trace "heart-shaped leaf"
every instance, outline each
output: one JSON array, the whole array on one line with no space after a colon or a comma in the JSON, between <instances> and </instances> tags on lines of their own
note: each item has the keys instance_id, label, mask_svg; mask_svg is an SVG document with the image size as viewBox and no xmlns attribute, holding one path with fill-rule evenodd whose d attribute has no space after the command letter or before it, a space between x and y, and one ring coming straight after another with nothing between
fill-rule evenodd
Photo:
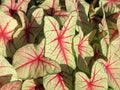
<instances>
[{"instance_id":1,"label":"heart-shaped leaf","mask_svg":"<svg viewBox=\"0 0 120 90\"><path fill-rule=\"evenodd\" d=\"M76 13L74 12L72 13L71 13L68 19L65 23L61 31L58 23L54 18L53 18L49 16L46 16L44 20L45 20L44 33L45 33L46 41L45 52L45 56L50 58L58 62L58 63L67 65L74 69L75 69L76 65L75 66L75 61L74 56L72 50L72 40L74 36L75 32L75 28L77 17ZM65 68L64 70L66 70ZM67 69L68 71L68 68Z\"/></svg>"},{"instance_id":2,"label":"heart-shaped leaf","mask_svg":"<svg viewBox=\"0 0 120 90\"><path fill-rule=\"evenodd\" d=\"M89 43L89 40L90 34L85 36L83 36L83 32L81 30L78 35L75 36L74 41L74 49L76 53L77 58L79 54L84 60L86 57L92 57L94 54L93 50Z\"/></svg>"},{"instance_id":3,"label":"heart-shaped leaf","mask_svg":"<svg viewBox=\"0 0 120 90\"><path fill-rule=\"evenodd\" d=\"M120 47L117 47L117 44L116 46L114 45L118 43L115 42L111 44L108 50L108 52L107 61L105 62L106 61L101 61L101 64L103 64L104 68L105 69L107 74L108 74L109 78L109 85L116 90L120 90L120 76L119 78L120 72L120 58L119 54L120 56L120 51L118 51ZM118 44L120 42L120 38L119 40ZM118 46L120 46L119 44Z\"/></svg>"},{"instance_id":4,"label":"heart-shaped leaf","mask_svg":"<svg viewBox=\"0 0 120 90\"><path fill-rule=\"evenodd\" d=\"M85 73L81 72L77 72L75 78L76 76L75 83L75 90L81 90L79 89L84 90L107 90L108 86L108 78L106 73L103 67L100 63L96 61L93 66L92 69L91 74L91 78L89 79L87 75Z\"/></svg>"},{"instance_id":5,"label":"heart-shaped leaf","mask_svg":"<svg viewBox=\"0 0 120 90\"><path fill-rule=\"evenodd\" d=\"M30 44L26 45L21 48L17 50L13 58L13 65L17 72L19 78L25 79L28 78L35 78L42 77L49 73L49 74L53 73L57 73L61 71L60 66L55 62L49 59L44 57L44 42L45 44L44 40L43 40L40 45L36 46L32 44Z\"/></svg>"}]
</instances>

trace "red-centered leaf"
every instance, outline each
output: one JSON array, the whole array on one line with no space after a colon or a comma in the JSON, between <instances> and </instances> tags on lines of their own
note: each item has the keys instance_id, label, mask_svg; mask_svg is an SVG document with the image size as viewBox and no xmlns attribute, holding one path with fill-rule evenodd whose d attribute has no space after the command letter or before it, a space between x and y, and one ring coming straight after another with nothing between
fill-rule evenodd
<instances>
[{"instance_id":1,"label":"red-centered leaf","mask_svg":"<svg viewBox=\"0 0 120 90\"><path fill-rule=\"evenodd\" d=\"M108 79L106 72L105 72L103 67L102 66L99 62L95 62L92 68L91 76L90 80L85 73L81 72L77 72L76 75L75 86L75 90L107 90L108 86L107 77Z\"/></svg>"},{"instance_id":2,"label":"red-centered leaf","mask_svg":"<svg viewBox=\"0 0 120 90\"><path fill-rule=\"evenodd\" d=\"M10 82L12 74L11 76L11 74L7 74L9 75L0 76L0 89L1 87L2 86L7 83Z\"/></svg>"},{"instance_id":3,"label":"red-centered leaf","mask_svg":"<svg viewBox=\"0 0 120 90\"><path fill-rule=\"evenodd\" d=\"M3 42L3 43L5 46L8 42L8 41L9 41L13 38L12 37L13 30L7 31L8 26L10 23L9 21L8 24L7 22L5 26L1 26L0 24L0 41ZM10 43L11 43L13 42L9 42Z\"/></svg>"},{"instance_id":4,"label":"red-centered leaf","mask_svg":"<svg viewBox=\"0 0 120 90\"><path fill-rule=\"evenodd\" d=\"M43 84L45 88L45 90L73 90L72 81L72 77L64 73L57 73L59 74L48 75L43 78Z\"/></svg>"},{"instance_id":5,"label":"red-centered leaf","mask_svg":"<svg viewBox=\"0 0 120 90\"><path fill-rule=\"evenodd\" d=\"M5 76L10 76L11 74L11 81L16 80L17 80L17 74L15 70L11 64L2 56L0 56L0 76L4 77ZM0 81L2 80L1 78ZM3 79L4 79L4 78L3 77Z\"/></svg>"},{"instance_id":6,"label":"red-centered leaf","mask_svg":"<svg viewBox=\"0 0 120 90\"><path fill-rule=\"evenodd\" d=\"M39 8L35 9L32 13L32 17L29 18L31 18L30 21L30 23L27 17L22 12L18 12L22 25L22 27L21 28L17 28L19 29L14 33L13 37L16 39L14 39L14 43L16 47L17 48L18 48L28 43L33 43L34 42L36 37L40 31L40 26L42 22L43 15L44 13L43 14L43 9Z\"/></svg>"},{"instance_id":7,"label":"red-centered leaf","mask_svg":"<svg viewBox=\"0 0 120 90\"><path fill-rule=\"evenodd\" d=\"M7 15L1 11L0 12L0 54L4 56L12 56L12 55L15 51L15 47L13 46L12 37L13 34L17 25L17 21L11 17Z\"/></svg>"},{"instance_id":8,"label":"red-centered leaf","mask_svg":"<svg viewBox=\"0 0 120 90\"><path fill-rule=\"evenodd\" d=\"M46 39L45 54L45 56L50 58L58 62L58 63L67 65L74 69L76 68L74 67L76 67L74 58L72 50L72 40L74 36L75 32L75 28L77 17L76 13L75 12L71 13L71 14L68 19L65 23L62 29L63 30L60 30L58 22L53 18L49 16L46 16L44 20L45 20L44 29L44 31ZM67 69L68 71L68 68Z\"/></svg>"},{"instance_id":9,"label":"red-centered leaf","mask_svg":"<svg viewBox=\"0 0 120 90\"><path fill-rule=\"evenodd\" d=\"M36 84L35 80L32 79L28 79L27 81L26 79L22 85L22 90L45 90L42 83L41 83L39 79L38 79Z\"/></svg>"},{"instance_id":10,"label":"red-centered leaf","mask_svg":"<svg viewBox=\"0 0 120 90\"><path fill-rule=\"evenodd\" d=\"M109 50L107 58L107 62L103 61L101 61L101 65L102 63L109 77L109 85L116 90L120 90L120 75L119 77L120 73L120 59L119 54L118 56L116 51L115 53L116 49L112 48L115 47L111 45L109 48Z\"/></svg>"},{"instance_id":11,"label":"red-centered leaf","mask_svg":"<svg viewBox=\"0 0 120 90\"><path fill-rule=\"evenodd\" d=\"M60 66L55 62L44 57L44 42L45 44L44 39L39 46L34 46L36 45L30 44L26 45L21 48L17 50L13 58L13 65L16 70L18 74L18 77L23 79L30 78L36 78L41 77L47 75L45 74L57 73L61 71Z\"/></svg>"},{"instance_id":12,"label":"red-centered leaf","mask_svg":"<svg viewBox=\"0 0 120 90\"><path fill-rule=\"evenodd\" d=\"M74 41L74 48L76 52L76 56L78 57L78 53L84 60L86 57L92 57L94 54L93 50L89 43L89 40L90 34L89 34L84 37L83 34L82 30L78 32L80 33L79 34L75 36Z\"/></svg>"},{"instance_id":13,"label":"red-centered leaf","mask_svg":"<svg viewBox=\"0 0 120 90\"><path fill-rule=\"evenodd\" d=\"M7 14L11 16L14 16L18 10L21 10L25 12L27 11L28 2L29 4L30 0L18 0L16 3L16 0L3 0L2 3L1 7L0 8L0 9L6 13Z\"/></svg>"},{"instance_id":14,"label":"red-centered leaf","mask_svg":"<svg viewBox=\"0 0 120 90\"><path fill-rule=\"evenodd\" d=\"M21 90L21 81L13 81L15 82L11 82L4 85L2 87L0 90Z\"/></svg>"}]
</instances>

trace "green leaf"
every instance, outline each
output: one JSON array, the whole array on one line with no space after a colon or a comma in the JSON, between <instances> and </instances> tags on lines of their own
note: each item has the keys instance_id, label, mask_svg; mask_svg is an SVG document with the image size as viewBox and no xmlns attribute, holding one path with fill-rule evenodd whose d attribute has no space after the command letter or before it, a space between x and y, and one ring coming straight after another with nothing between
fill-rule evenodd
<instances>
[{"instance_id":1,"label":"green leaf","mask_svg":"<svg viewBox=\"0 0 120 90\"><path fill-rule=\"evenodd\" d=\"M61 30L58 23L53 17L47 16L46 16L44 20L45 22L44 27L44 31L46 40L45 51L45 56L50 58L56 61L60 64L62 64L67 65L73 69L75 69L76 65L75 66L75 61L74 56L72 50L72 40L74 36L75 32L75 27L77 18L77 14L74 12L72 12L62 28ZM64 70L70 72L67 70L69 70L68 66L65 70L65 67Z\"/></svg>"},{"instance_id":2,"label":"green leaf","mask_svg":"<svg viewBox=\"0 0 120 90\"><path fill-rule=\"evenodd\" d=\"M38 8L33 11L35 12L32 12L32 16L31 16L29 21L26 15L25 17L25 14L21 12L18 12L18 13L20 20L19 22L21 22L21 26L17 29L13 36L14 40L14 45L15 43L16 48L20 48L20 47L29 43L34 43L35 41L35 39L40 31L40 28L42 21L44 13L42 8Z\"/></svg>"},{"instance_id":3,"label":"green leaf","mask_svg":"<svg viewBox=\"0 0 120 90\"><path fill-rule=\"evenodd\" d=\"M102 7L103 6L105 10L107 16L114 13L119 12L120 12L120 7L119 9L120 5L120 1L118 0L100 0L99 3L100 7Z\"/></svg>"},{"instance_id":4,"label":"green leaf","mask_svg":"<svg viewBox=\"0 0 120 90\"><path fill-rule=\"evenodd\" d=\"M79 89L84 90L107 90L108 86L108 79L107 81L108 78L106 72L105 72L103 67L100 63L96 61L93 66L92 68L91 77L92 78L88 78L88 77L85 73L81 72L77 72L75 76L76 77L75 80L75 90L81 90Z\"/></svg>"},{"instance_id":5,"label":"green leaf","mask_svg":"<svg viewBox=\"0 0 120 90\"><path fill-rule=\"evenodd\" d=\"M7 74L9 75L0 76L0 89L1 87L2 86L7 83L10 82L12 74Z\"/></svg>"},{"instance_id":6,"label":"green leaf","mask_svg":"<svg viewBox=\"0 0 120 90\"><path fill-rule=\"evenodd\" d=\"M71 76L64 73L57 73L59 74L48 75L44 77L43 78L43 84L45 88L45 90L73 90L72 79L72 77Z\"/></svg>"},{"instance_id":7,"label":"green leaf","mask_svg":"<svg viewBox=\"0 0 120 90\"><path fill-rule=\"evenodd\" d=\"M57 63L53 61L48 58L45 58L44 55L44 45L45 41L44 40L40 43L41 44L37 46L32 44L28 44L24 46L17 50L13 57L13 65L17 72L19 78L25 79L28 78L35 78L42 77L48 74L57 73L61 71L60 67Z\"/></svg>"},{"instance_id":8,"label":"green leaf","mask_svg":"<svg viewBox=\"0 0 120 90\"><path fill-rule=\"evenodd\" d=\"M119 31L117 27L117 23L116 25L117 21L117 18L115 18L115 19L111 17L106 20L108 25L109 32L110 36L109 34L110 40L110 42L119 37Z\"/></svg>"}]
</instances>

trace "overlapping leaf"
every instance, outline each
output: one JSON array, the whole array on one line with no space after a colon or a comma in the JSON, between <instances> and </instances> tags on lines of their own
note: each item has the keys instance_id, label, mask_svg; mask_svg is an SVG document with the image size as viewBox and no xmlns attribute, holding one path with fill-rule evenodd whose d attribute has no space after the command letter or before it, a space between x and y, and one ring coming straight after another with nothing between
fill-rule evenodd
<instances>
[{"instance_id":1,"label":"overlapping leaf","mask_svg":"<svg viewBox=\"0 0 120 90\"><path fill-rule=\"evenodd\" d=\"M73 90L72 81L72 77L64 73L57 73L59 74L48 75L43 78L43 84L45 88L45 90Z\"/></svg>"},{"instance_id":2,"label":"overlapping leaf","mask_svg":"<svg viewBox=\"0 0 120 90\"><path fill-rule=\"evenodd\" d=\"M55 62L49 59L44 57L44 42L45 44L44 39L39 46L36 46L32 44L25 45L25 46L17 50L13 58L13 65L17 72L19 78L25 79L28 78L36 78L45 76L46 74L57 73L61 71L60 66Z\"/></svg>"},{"instance_id":3,"label":"overlapping leaf","mask_svg":"<svg viewBox=\"0 0 120 90\"><path fill-rule=\"evenodd\" d=\"M10 56L11 57L15 51L15 47L13 46L12 35L14 32L17 25L17 21L11 17L7 15L1 11L0 12L0 55L6 56Z\"/></svg>"},{"instance_id":4,"label":"overlapping leaf","mask_svg":"<svg viewBox=\"0 0 120 90\"><path fill-rule=\"evenodd\" d=\"M31 0L16 0L18 1L14 0L2 0L2 5L0 6L0 10L1 10L7 14L11 16L14 16L18 10L21 10L25 12L27 11L27 7L30 1Z\"/></svg>"},{"instance_id":5,"label":"overlapping leaf","mask_svg":"<svg viewBox=\"0 0 120 90\"><path fill-rule=\"evenodd\" d=\"M0 88L5 84L10 82L12 74L7 74L9 75L0 76Z\"/></svg>"},{"instance_id":6,"label":"overlapping leaf","mask_svg":"<svg viewBox=\"0 0 120 90\"><path fill-rule=\"evenodd\" d=\"M69 15L67 11L66 13L66 11L61 9L59 3L61 2L58 0L46 0L40 5L38 6L44 9L46 14L52 16L56 17L61 23L62 25L68 16Z\"/></svg>"},{"instance_id":7,"label":"overlapping leaf","mask_svg":"<svg viewBox=\"0 0 120 90\"><path fill-rule=\"evenodd\" d=\"M56 61L60 64L64 64L69 66L74 69L75 69L76 65L75 66L75 61L74 56L72 50L72 40L74 36L75 32L75 27L77 18L77 14L74 12L72 12L69 17L67 21L65 23L61 30L60 29L58 22L53 18L49 16L46 16L44 20L45 20L44 27L44 31L46 39L45 54L45 56L50 58Z\"/></svg>"},{"instance_id":8,"label":"overlapping leaf","mask_svg":"<svg viewBox=\"0 0 120 90\"><path fill-rule=\"evenodd\" d=\"M106 73L104 69L100 63L99 62L95 62L92 68L91 76L90 80L88 77L85 73L81 72L77 72L76 74L75 85L75 90L80 90L78 89L85 90L107 90L108 86L107 81L108 83L108 79L106 78L108 78Z\"/></svg>"},{"instance_id":9,"label":"overlapping leaf","mask_svg":"<svg viewBox=\"0 0 120 90\"><path fill-rule=\"evenodd\" d=\"M80 31L78 35L75 36L74 41L74 49L76 53L77 58L79 54L84 60L86 57L92 57L94 54L93 50L89 43L89 39L90 35L91 34L84 36L82 31Z\"/></svg>"},{"instance_id":10,"label":"overlapping leaf","mask_svg":"<svg viewBox=\"0 0 120 90\"><path fill-rule=\"evenodd\" d=\"M8 83L2 86L2 88L0 90L21 90L21 81L14 81L9 83Z\"/></svg>"},{"instance_id":11,"label":"overlapping leaf","mask_svg":"<svg viewBox=\"0 0 120 90\"><path fill-rule=\"evenodd\" d=\"M106 61L101 61L102 65L103 63L104 68L106 71L109 77L109 85L116 90L119 90L120 88L120 76L119 78L120 72L120 55L119 57L120 53L120 50L119 52L120 47L120 43L119 45L120 39L119 38L117 39L113 42L111 44L108 50L108 52L107 61L105 62Z\"/></svg>"},{"instance_id":12,"label":"overlapping leaf","mask_svg":"<svg viewBox=\"0 0 120 90\"><path fill-rule=\"evenodd\" d=\"M107 56L108 48L109 42L110 44L110 39L108 27L105 16L105 13L103 9L103 14L104 14L100 25L99 26L100 30L99 28L101 36L103 34L103 37L100 42L103 55ZM106 34L105 36L104 34L105 32Z\"/></svg>"},{"instance_id":13,"label":"overlapping leaf","mask_svg":"<svg viewBox=\"0 0 120 90\"><path fill-rule=\"evenodd\" d=\"M38 79L36 84L35 80L31 79L30 79L26 80L25 80L22 86L22 90L44 90L44 88L42 84L42 82L40 82L40 79Z\"/></svg>"},{"instance_id":14,"label":"overlapping leaf","mask_svg":"<svg viewBox=\"0 0 120 90\"><path fill-rule=\"evenodd\" d=\"M40 29L39 29L42 22L42 19L44 14L43 9L39 8L38 8L33 11L35 12L32 12L32 14L30 18L32 19L28 20L28 19L25 15L24 13L20 12L18 12L19 18L20 16L21 24L21 28L20 26L16 32L15 32L13 36L14 40L14 45L15 43L16 48L19 48L24 45L28 43L34 43L36 37L40 31Z\"/></svg>"},{"instance_id":15,"label":"overlapping leaf","mask_svg":"<svg viewBox=\"0 0 120 90\"><path fill-rule=\"evenodd\" d=\"M103 6L105 10L105 11L107 14L108 15L118 12L120 12L120 7L119 9L120 3L120 1L118 0L100 0L99 3L100 6L102 7Z\"/></svg>"},{"instance_id":16,"label":"overlapping leaf","mask_svg":"<svg viewBox=\"0 0 120 90\"><path fill-rule=\"evenodd\" d=\"M85 34L89 34L87 33L90 32L90 30L91 30L93 25L89 22L88 21L88 16L89 8L89 4L83 0L65 0L66 8L68 12L75 11L77 13L78 17L78 19L76 29L78 32L81 28Z\"/></svg>"}]
</instances>

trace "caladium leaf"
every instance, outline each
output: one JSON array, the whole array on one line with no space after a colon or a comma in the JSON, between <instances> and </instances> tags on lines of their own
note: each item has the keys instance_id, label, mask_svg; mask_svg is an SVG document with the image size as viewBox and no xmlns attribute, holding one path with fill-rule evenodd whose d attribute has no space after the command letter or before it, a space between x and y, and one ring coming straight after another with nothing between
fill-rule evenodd
<instances>
[{"instance_id":1,"label":"caladium leaf","mask_svg":"<svg viewBox=\"0 0 120 90\"><path fill-rule=\"evenodd\" d=\"M53 9L53 10L59 7L59 0L45 0L40 6L41 8L42 6L42 8L47 10L48 9Z\"/></svg>"},{"instance_id":2,"label":"caladium leaf","mask_svg":"<svg viewBox=\"0 0 120 90\"><path fill-rule=\"evenodd\" d=\"M19 79L17 77L17 74L15 70L11 64L9 64L9 62L2 56L0 56L0 76L3 76L12 75L11 80L11 81ZM2 79L1 78L1 80L2 80Z\"/></svg>"},{"instance_id":3,"label":"caladium leaf","mask_svg":"<svg viewBox=\"0 0 120 90\"><path fill-rule=\"evenodd\" d=\"M8 83L2 86L2 88L0 90L21 90L21 81L14 81L9 83Z\"/></svg>"},{"instance_id":4,"label":"caladium leaf","mask_svg":"<svg viewBox=\"0 0 120 90\"><path fill-rule=\"evenodd\" d=\"M76 74L75 85L75 90L81 90L79 89L84 90L107 90L108 86L108 82L107 77L108 79L106 72L105 72L103 67L100 63L96 61L93 66L92 69L91 76L90 80L88 77L85 73L81 72L77 72Z\"/></svg>"},{"instance_id":5,"label":"caladium leaf","mask_svg":"<svg viewBox=\"0 0 120 90\"><path fill-rule=\"evenodd\" d=\"M11 78L12 75L10 73L9 75L1 76L0 77L0 89L1 87L2 86L7 83L10 82Z\"/></svg>"},{"instance_id":6,"label":"caladium leaf","mask_svg":"<svg viewBox=\"0 0 120 90\"><path fill-rule=\"evenodd\" d=\"M113 54L116 54L119 58L120 56L119 57L120 53L120 37L118 37L118 38L111 42L109 46L109 50L110 48L109 52L111 50Z\"/></svg>"},{"instance_id":7,"label":"caladium leaf","mask_svg":"<svg viewBox=\"0 0 120 90\"><path fill-rule=\"evenodd\" d=\"M92 25L89 21L88 23L88 18L89 4L87 3L83 0L65 0L66 8L68 12L75 11L78 15L78 20L76 29L78 32L80 27L84 32L86 34L88 34L88 31L89 33L92 27Z\"/></svg>"},{"instance_id":8,"label":"caladium leaf","mask_svg":"<svg viewBox=\"0 0 120 90\"><path fill-rule=\"evenodd\" d=\"M61 31L58 23L54 18L53 18L49 16L46 16L44 20L45 22L44 26L44 30L46 41L45 52L45 56L50 58L56 61L60 64L64 64L69 66L73 69L75 69L76 65L75 66L75 61L74 56L72 50L72 40L74 36L75 32L75 27L77 18L77 14L74 12L72 12L62 28L62 29ZM65 69L64 69L65 71L67 70ZM68 68L67 69L68 71Z\"/></svg>"},{"instance_id":9,"label":"caladium leaf","mask_svg":"<svg viewBox=\"0 0 120 90\"><path fill-rule=\"evenodd\" d=\"M68 12L66 12L60 8L59 4L59 0L46 0L40 5L38 6L42 8L45 10L45 14L52 16L55 16L61 23L62 25L68 16L69 15Z\"/></svg>"},{"instance_id":10,"label":"caladium leaf","mask_svg":"<svg viewBox=\"0 0 120 90\"><path fill-rule=\"evenodd\" d=\"M32 17L29 18L31 18L30 21L30 23L27 17L22 12L18 12L18 14L20 18L22 26L19 28L18 29L15 33L14 32L13 38L16 38L14 39L14 43L16 47L17 48L18 48L28 43L34 43L36 37L40 31L40 29L39 29L42 22L42 20L44 13L42 8L37 8L37 10L36 8L32 14Z\"/></svg>"},{"instance_id":11,"label":"caladium leaf","mask_svg":"<svg viewBox=\"0 0 120 90\"><path fill-rule=\"evenodd\" d=\"M75 10L79 13L79 9L80 9L80 11L81 11L82 8L81 9L80 8L81 7L83 7L85 6L86 8L83 8L86 9L85 10L86 15L88 15L89 9L89 4L84 0L76 0L78 1L74 0L67 0L65 1L66 3L65 2L67 11L69 11L70 12ZM79 7L79 5L84 5L82 6ZM80 4L80 3L81 3L82 4Z\"/></svg>"},{"instance_id":12,"label":"caladium leaf","mask_svg":"<svg viewBox=\"0 0 120 90\"><path fill-rule=\"evenodd\" d=\"M0 55L7 56L11 57L15 51L15 47L13 45L12 39L12 35L14 32L17 25L17 21L11 17L7 15L1 11L0 12Z\"/></svg>"},{"instance_id":13,"label":"caladium leaf","mask_svg":"<svg viewBox=\"0 0 120 90\"><path fill-rule=\"evenodd\" d=\"M118 0L100 0L99 3L99 5L104 7L105 11L107 14L108 15L118 12L120 12L120 7L119 9L120 3L120 1Z\"/></svg>"},{"instance_id":14,"label":"caladium leaf","mask_svg":"<svg viewBox=\"0 0 120 90\"><path fill-rule=\"evenodd\" d=\"M27 7L30 1L31 0L17 0L17 3L16 0L2 0L2 5L0 6L0 10L1 10L7 14L11 16L15 16L13 15L16 14L17 11L20 10L26 12L27 11Z\"/></svg>"},{"instance_id":15,"label":"caladium leaf","mask_svg":"<svg viewBox=\"0 0 120 90\"><path fill-rule=\"evenodd\" d=\"M94 54L93 50L89 43L89 39L90 35L89 33L88 35L84 36L82 30L78 32L80 33L79 34L75 36L74 41L74 49L76 53L77 58L79 54L84 60L86 57L92 57Z\"/></svg>"},{"instance_id":16,"label":"caladium leaf","mask_svg":"<svg viewBox=\"0 0 120 90\"><path fill-rule=\"evenodd\" d=\"M104 13L102 20L100 25L99 23L99 29L100 27L99 31L100 29L100 34L104 34L102 33L106 32L106 35L102 38L100 42L103 55L106 56L107 56L108 46L110 42L110 38L108 28L107 22L106 21L104 9L103 10L103 15Z\"/></svg>"},{"instance_id":17,"label":"caladium leaf","mask_svg":"<svg viewBox=\"0 0 120 90\"><path fill-rule=\"evenodd\" d=\"M56 10L59 6L59 0L46 0L39 6L42 8L49 11L46 12L48 13L46 14L53 15L54 15L56 11Z\"/></svg>"},{"instance_id":18,"label":"caladium leaf","mask_svg":"<svg viewBox=\"0 0 120 90\"><path fill-rule=\"evenodd\" d=\"M43 40L40 45L36 46L32 44L30 44L26 45L21 48L17 50L13 58L13 65L17 72L19 78L25 79L28 78L36 78L45 76L46 74L57 73L61 71L60 66L55 62L49 59L44 57L44 42L45 44L44 40Z\"/></svg>"},{"instance_id":19,"label":"caladium leaf","mask_svg":"<svg viewBox=\"0 0 120 90\"><path fill-rule=\"evenodd\" d=\"M109 85L116 90L120 90L120 76L119 78L120 72L120 57L118 53L119 51L118 50L120 45L115 45L118 43L116 42L115 42L111 44L108 50L108 52L107 61L105 62L106 61L101 61L101 64L103 64L104 68L105 69L107 74L108 74L109 78ZM119 40L120 42L120 39Z\"/></svg>"},{"instance_id":20,"label":"caladium leaf","mask_svg":"<svg viewBox=\"0 0 120 90\"><path fill-rule=\"evenodd\" d=\"M28 79L27 81L26 79L22 85L22 90L45 90L42 83L40 79L37 80L37 84L34 79Z\"/></svg>"},{"instance_id":21,"label":"caladium leaf","mask_svg":"<svg viewBox=\"0 0 120 90\"><path fill-rule=\"evenodd\" d=\"M45 88L45 90L73 90L73 89L72 85L73 87L72 82L72 77L71 76L64 73L57 73L59 74L48 75L44 77L43 78L43 84Z\"/></svg>"}]
</instances>

